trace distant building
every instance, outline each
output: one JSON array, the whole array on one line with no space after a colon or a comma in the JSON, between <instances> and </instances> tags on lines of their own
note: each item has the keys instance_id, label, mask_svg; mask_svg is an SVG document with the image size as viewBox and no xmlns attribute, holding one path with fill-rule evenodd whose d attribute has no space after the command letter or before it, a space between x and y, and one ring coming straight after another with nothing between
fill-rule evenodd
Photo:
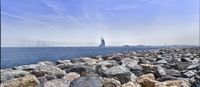
<instances>
[{"instance_id":1,"label":"distant building","mask_svg":"<svg viewBox=\"0 0 200 87\"><path fill-rule=\"evenodd\" d=\"M101 45L100 43L99 47L105 47L105 39L104 41L103 37L101 37Z\"/></svg>"}]
</instances>

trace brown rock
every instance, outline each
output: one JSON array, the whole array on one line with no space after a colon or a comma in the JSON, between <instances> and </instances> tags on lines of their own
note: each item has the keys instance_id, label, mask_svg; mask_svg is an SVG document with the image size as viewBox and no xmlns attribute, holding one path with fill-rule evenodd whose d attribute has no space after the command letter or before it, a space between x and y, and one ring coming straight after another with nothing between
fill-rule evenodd
<instances>
[{"instance_id":1,"label":"brown rock","mask_svg":"<svg viewBox=\"0 0 200 87\"><path fill-rule=\"evenodd\" d=\"M190 87L190 84L188 82L181 80L170 80L168 81L162 82L166 84L166 87Z\"/></svg>"},{"instance_id":2,"label":"brown rock","mask_svg":"<svg viewBox=\"0 0 200 87\"><path fill-rule=\"evenodd\" d=\"M145 74L138 77L136 81L138 83L143 83L144 81L144 80L148 79L155 80L155 78L153 74L151 73L147 74Z\"/></svg>"},{"instance_id":3,"label":"brown rock","mask_svg":"<svg viewBox=\"0 0 200 87\"><path fill-rule=\"evenodd\" d=\"M126 83L120 86L121 87L143 87L139 84L134 82L129 82L127 83Z\"/></svg>"},{"instance_id":4,"label":"brown rock","mask_svg":"<svg viewBox=\"0 0 200 87\"><path fill-rule=\"evenodd\" d=\"M27 75L27 76L19 78L12 79L4 82L1 84L1 87L37 87L39 83L39 81L37 79L34 75Z\"/></svg>"}]
</instances>

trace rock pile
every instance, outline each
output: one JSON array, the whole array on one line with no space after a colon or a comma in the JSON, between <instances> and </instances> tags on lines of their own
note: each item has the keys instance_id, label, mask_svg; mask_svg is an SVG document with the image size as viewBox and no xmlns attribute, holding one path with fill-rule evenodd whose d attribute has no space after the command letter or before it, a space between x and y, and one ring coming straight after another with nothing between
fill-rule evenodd
<instances>
[{"instance_id":1,"label":"rock pile","mask_svg":"<svg viewBox=\"0 0 200 87\"><path fill-rule=\"evenodd\" d=\"M1 69L1 87L200 87L200 48L167 48L152 50L145 51L131 52L118 53L110 55L93 57L93 58L86 57L73 59L74 60L59 60L55 63L47 61L40 62L36 64L26 65L16 67L7 69Z\"/></svg>"}]
</instances>

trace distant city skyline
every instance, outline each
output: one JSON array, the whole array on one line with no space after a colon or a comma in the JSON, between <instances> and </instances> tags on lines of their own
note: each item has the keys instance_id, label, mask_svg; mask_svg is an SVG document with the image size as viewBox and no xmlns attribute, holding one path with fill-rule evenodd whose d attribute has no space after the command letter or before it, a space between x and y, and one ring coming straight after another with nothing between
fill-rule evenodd
<instances>
[{"instance_id":1,"label":"distant city skyline","mask_svg":"<svg viewBox=\"0 0 200 87\"><path fill-rule=\"evenodd\" d=\"M1 0L1 46L22 46L26 45L35 44L40 41L55 45L62 46L98 46L100 43L101 36L103 36L106 42L106 45L111 46L134 45L199 45L199 0Z\"/></svg>"}]
</instances>

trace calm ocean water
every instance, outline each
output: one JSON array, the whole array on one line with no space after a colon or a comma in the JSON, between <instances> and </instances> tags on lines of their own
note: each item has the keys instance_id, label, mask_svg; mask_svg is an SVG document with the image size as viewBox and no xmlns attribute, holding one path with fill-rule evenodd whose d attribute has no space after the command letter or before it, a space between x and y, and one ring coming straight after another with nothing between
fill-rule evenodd
<instances>
[{"instance_id":1,"label":"calm ocean water","mask_svg":"<svg viewBox=\"0 0 200 87\"><path fill-rule=\"evenodd\" d=\"M1 68L8 68L21 65L36 63L40 61L50 61L54 62L58 60L70 59L75 58L87 56L90 57L99 55L103 55L120 52L127 51L134 51L147 50L152 49L157 47L107 47L103 48L93 47L42 47L44 48L36 47L2 47L1 50Z\"/></svg>"}]
</instances>

